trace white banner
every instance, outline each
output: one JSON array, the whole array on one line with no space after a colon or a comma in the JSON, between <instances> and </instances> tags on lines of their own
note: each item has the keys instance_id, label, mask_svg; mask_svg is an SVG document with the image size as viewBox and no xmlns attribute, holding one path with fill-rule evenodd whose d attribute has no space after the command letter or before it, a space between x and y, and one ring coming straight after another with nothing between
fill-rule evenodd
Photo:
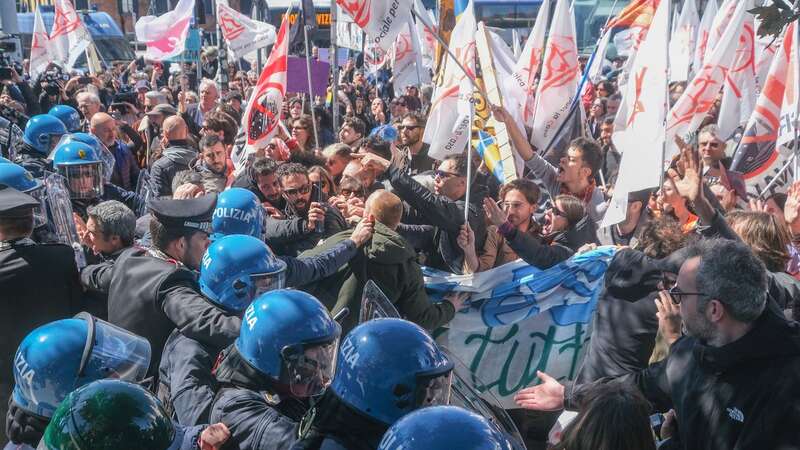
<instances>
[{"instance_id":1,"label":"white banner","mask_svg":"<svg viewBox=\"0 0 800 450\"><path fill-rule=\"evenodd\" d=\"M538 86L535 104L531 140L531 144L541 151L545 151L547 146L553 139L557 131L567 118L573 98L576 94L579 80L579 68L575 34L574 16L569 7L570 0L558 0L553 17L544 56L541 77Z\"/></svg>"},{"instance_id":2,"label":"white banner","mask_svg":"<svg viewBox=\"0 0 800 450\"><path fill-rule=\"evenodd\" d=\"M686 0L683 5L678 21L675 25L675 31L669 44L670 68L670 82L688 81L689 71L696 45L696 41L699 19L696 5L694 0ZM717 0L711 0L712 3Z\"/></svg>"},{"instance_id":3,"label":"white banner","mask_svg":"<svg viewBox=\"0 0 800 450\"><path fill-rule=\"evenodd\" d=\"M755 55L755 43L754 22L752 14L746 14L741 32L738 38L739 43L734 61L727 74L723 88L723 92L719 110L718 122L720 137L726 140L732 137L736 129L747 122L754 109L757 97Z\"/></svg>"},{"instance_id":4,"label":"white banner","mask_svg":"<svg viewBox=\"0 0 800 450\"><path fill-rule=\"evenodd\" d=\"M195 0L180 0L174 9L160 16L142 16L135 24L136 39L146 44L147 48L144 57L151 60L159 61L179 55L184 51L187 36L194 12Z\"/></svg>"},{"instance_id":5,"label":"white banner","mask_svg":"<svg viewBox=\"0 0 800 450\"><path fill-rule=\"evenodd\" d=\"M550 5L550 1L544 1L539 10L534 25L514 69L512 76L514 82L518 83L525 96L520 101L523 106L522 114L525 126L533 127L535 100L535 79L540 70L544 51Z\"/></svg>"},{"instance_id":6,"label":"white banner","mask_svg":"<svg viewBox=\"0 0 800 450\"><path fill-rule=\"evenodd\" d=\"M231 8L228 4L227 0L217 0L217 19L224 38L227 42L229 50L232 52L234 57L240 58L250 53L273 44L276 39L276 31L274 26L270 24L250 19L247 15L241 13Z\"/></svg>"},{"instance_id":7,"label":"white banner","mask_svg":"<svg viewBox=\"0 0 800 450\"><path fill-rule=\"evenodd\" d=\"M37 7L34 17L34 21L29 62L29 72L32 80L36 80L40 74L44 73L48 65L56 59L54 52L51 45L50 40L41 15L40 8Z\"/></svg>"},{"instance_id":8,"label":"white banner","mask_svg":"<svg viewBox=\"0 0 800 450\"><path fill-rule=\"evenodd\" d=\"M710 34L714 19L718 13L718 8L716 0L711 0L706 2L706 6L699 24L696 36L696 46L693 53L692 66L692 75L699 71L702 67L706 52Z\"/></svg>"},{"instance_id":9,"label":"white banner","mask_svg":"<svg viewBox=\"0 0 800 450\"><path fill-rule=\"evenodd\" d=\"M391 48L397 35L401 32L410 17L411 2L407 0L337 0L336 2L347 15L366 33L368 40L387 51Z\"/></svg>"},{"instance_id":10,"label":"white banner","mask_svg":"<svg viewBox=\"0 0 800 450\"><path fill-rule=\"evenodd\" d=\"M406 86L420 86L431 82L430 72L423 66L421 51L416 28L412 21L409 21L408 25L405 30L398 34L395 43L392 48L393 86L395 97L403 95Z\"/></svg>"},{"instance_id":11,"label":"white banner","mask_svg":"<svg viewBox=\"0 0 800 450\"><path fill-rule=\"evenodd\" d=\"M54 18L53 27L50 33L50 42L57 58L54 62L69 70L73 67L76 61L84 52L91 42L91 38L83 22L78 15L73 5L70 0L54 0Z\"/></svg>"}]
</instances>

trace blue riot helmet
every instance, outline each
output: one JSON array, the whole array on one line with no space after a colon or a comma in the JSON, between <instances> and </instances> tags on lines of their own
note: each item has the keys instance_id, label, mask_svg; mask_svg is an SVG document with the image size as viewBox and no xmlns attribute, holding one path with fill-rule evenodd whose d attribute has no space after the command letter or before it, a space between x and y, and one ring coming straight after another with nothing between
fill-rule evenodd
<instances>
[{"instance_id":1,"label":"blue riot helmet","mask_svg":"<svg viewBox=\"0 0 800 450\"><path fill-rule=\"evenodd\" d=\"M202 293L210 300L227 311L240 313L250 304L253 299L268 291L282 289L285 284L286 263L276 257L267 245L259 239L246 235L228 235L216 240L208 248L202 259L199 282Z\"/></svg>"},{"instance_id":2,"label":"blue riot helmet","mask_svg":"<svg viewBox=\"0 0 800 450\"><path fill-rule=\"evenodd\" d=\"M48 114L39 114L30 118L26 126L23 137L23 142L27 144L44 156L47 156L58 142L62 135L66 134L67 130L64 124L57 118Z\"/></svg>"},{"instance_id":3,"label":"blue riot helmet","mask_svg":"<svg viewBox=\"0 0 800 450\"><path fill-rule=\"evenodd\" d=\"M1 156L0 157L0 164L11 163L11 161Z\"/></svg>"},{"instance_id":4,"label":"blue riot helmet","mask_svg":"<svg viewBox=\"0 0 800 450\"><path fill-rule=\"evenodd\" d=\"M56 148L53 154L53 163L58 173L66 178L71 198L76 199L91 199L103 196L104 183L103 178L104 171L103 163L93 147L85 143L73 141L61 144Z\"/></svg>"},{"instance_id":5,"label":"blue riot helmet","mask_svg":"<svg viewBox=\"0 0 800 450\"><path fill-rule=\"evenodd\" d=\"M80 313L74 318L55 321L39 327L27 335L19 346L15 355L13 370L15 385L12 395L14 401L20 408L40 416L51 417L59 403L74 389L98 379L113 378L140 382L145 376L150 363L151 347L146 339L85 313Z\"/></svg>"},{"instance_id":6,"label":"blue riot helmet","mask_svg":"<svg viewBox=\"0 0 800 450\"><path fill-rule=\"evenodd\" d=\"M256 195L248 189L234 187L224 191L218 195L217 203L212 218L212 227L213 231L211 238L216 239L226 235L237 234L244 234L261 239L263 230L264 211Z\"/></svg>"},{"instance_id":7,"label":"blue riot helmet","mask_svg":"<svg viewBox=\"0 0 800 450\"><path fill-rule=\"evenodd\" d=\"M245 311L239 337L235 342L235 347L244 361L257 371L270 378L278 385L284 387L296 397L305 398L321 394L332 379L341 327L331 316L327 309L313 296L301 291L281 289L267 292L256 299Z\"/></svg>"},{"instance_id":8,"label":"blue riot helmet","mask_svg":"<svg viewBox=\"0 0 800 450\"><path fill-rule=\"evenodd\" d=\"M104 178L105 182L110 182L113 172L115 164L115 158L105 144L101 142L99 138L92 134L81 132L77 132L62 136L56 148L63 144L71 142L81 142L90 145L94 150L99 159L103 162L104 170Z\"/></svg>"},{"instance_id":9,"label":"blue riot helmet","mask_svg":"<svg viewBox=\"0 0 800 450\"><path fill-rule=\"evenodd\" d=\"M393 318L383 318L368 321L355 328L345 337L339 350L336 373L331 389L338 398L356 410L385 424L390 425L409 412L425 406L447 404L449 400L451 377L453 364L426 331L417 325L405 320Z\"/></svg>"},{"instance_id":10,"label":"blue riot helmet","mask_svg":"<svg viewBox=\"0 0 800 450\"><path fill-rule=\"evenodd\" d=\"M462 450L509 450L513 448L512 444L496 426L484 417L461 408L452 406L435 406L410 413L403 417L390 427L383 437L377 450L404 450L408 449L423 450L457 449Z\"/></svg>"},{"instance_id":11,"label":"blue riot helmet","mask_svg":"<svg viewBox=\"0 0 800 450\"><path fill-rule=\"evenodd\" d=\"M21 166L13 163L4 163L0 165L0 184L8 186L32 196L40 202L40 206L33 209L35 228L43 225L47 223L47 215L45 207L45 185L39 180L33 177L32 174Z\"/></svg>"},{"instance_id":12,"label":"blue riot helmet","mask_svg":"<svg viewBox=\"0 0 800 450\"><path fill-rule=\"evenodd\" d=\"M79 112L74 108L68 105L55 105L48 112L48 114L57 118L63 123L68 132L70 133L79 131L81 127L81 117Z\"/></svg>"}]
</instances>

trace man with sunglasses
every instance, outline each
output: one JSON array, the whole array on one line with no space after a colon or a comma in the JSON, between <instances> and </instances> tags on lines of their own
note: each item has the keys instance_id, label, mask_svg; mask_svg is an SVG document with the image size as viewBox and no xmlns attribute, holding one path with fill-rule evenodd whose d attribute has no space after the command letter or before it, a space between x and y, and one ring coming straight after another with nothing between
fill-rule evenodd
<instances>
[{"instance_id":1,"label":"man with sunglasses","mask_svg":"<svg viewBox=\"0 0 800 450\"><path fill-rule=\"evenodd\" d=\"M401 150L405 152L410 161L409 165L411 175L416 175L420 173L432 170L435 166L435 160L428 156L429 144L424 143L422 139L426 123L424 116L416 112L409 112L403 116L402 121L398 129L400 136Z\"/></svg>"},{"instance_id":2,"label":"man with sunglasses","mask_svg":"<svg viewBox=\"0 0 800 450\"><path fill-rule=\"evenodd\" d=\"M604 378L594 383L631 383L636 385L652 404L655 411L674 409L678 424L677 431L672 430L672 436L684 448L771 448L796 448L800 438L800 388L795 379L800 370L800 324L786 320L770 303L767 294L767 272L764 265L745 244L729 240L707 239L690 246L679 272L675 286L669 292L673 302L678 303L686 334L671 346L667 358L642 370L612 379ZM523 389L514 398L521 407L540 410L553 410L576 405L593 384L566 387L544 373L539 371L540 385Z\"/></svg>"},{"instance_id":3,"label":"man with sunglasses","mask_svg":"<svg viewBox=\"0 0 800 450\"><path fill-rule=\"evenodd\" d=\"M265 227L265 234L267 242L279 255L296 256L303 251L313 248L322 240L338 232L348 228L345 220L336 208L323 201L314 201L315 196L321 200L320 194L315 193L309 178L306 167L297 163L287 163L279 166L276 174L286 203L284 211L285 219L267 217Z\"/></svg>"}]
</instances>

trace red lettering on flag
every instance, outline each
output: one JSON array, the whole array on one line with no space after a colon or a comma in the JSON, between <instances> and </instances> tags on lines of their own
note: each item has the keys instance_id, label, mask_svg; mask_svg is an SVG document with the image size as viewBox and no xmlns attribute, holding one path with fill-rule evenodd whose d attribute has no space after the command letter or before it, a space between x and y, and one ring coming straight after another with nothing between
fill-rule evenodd
<instances>
[{"instance_id":1,"label":"red lettering on flag","mask_svg":"<svg viewBox=\"0 0 800 450\"><path fill-rule=\"evenodd\" d=\"M221 9L220 20L220 25L224 37L228 40L234 40L240 36L245 31L245 27L237 20L225 9Z\"/></svg>"},{"instance_id":2,"label":"red lettering on flag","mask_svg":"<svg viewBox=\"0 0 800 450\"><path fill-rule=\"evenodd\" d=\"M631 115L627 123L627 125L629 128L634 121L637 114L646 110L640 99L645 74L646 74L648 67L642 67L640 71L636 74L635 81L635 96L632 114Z\"/></svg>"},{"instance_id":3,"label":"red lettering on flag","mask_svg":"<svg viewBox=\"0 0 800 450\"><path fill-rule=\"evenodd\" d=\"M547 60L545 62L543 79L540 88L542 92L552 88L563 86L576 77L578 68L577 56L572 49L576 48L572 37L556 36L550 37L549 50L546 54Z\"/></svg>"},{"instance_id":4,"label":"red lettering on flag","mask_svg":"<svg viewBox=\"0 0 800 450\"><path fill-rule=\"evenodd\" d=\"M51 35L51 39L61 35L65 35L75 30L80 24L79 18L78 18L76 13L72 10L65 11L57 6L55 9L55 13L53 27Z\"/></svg>"}]
</instances>

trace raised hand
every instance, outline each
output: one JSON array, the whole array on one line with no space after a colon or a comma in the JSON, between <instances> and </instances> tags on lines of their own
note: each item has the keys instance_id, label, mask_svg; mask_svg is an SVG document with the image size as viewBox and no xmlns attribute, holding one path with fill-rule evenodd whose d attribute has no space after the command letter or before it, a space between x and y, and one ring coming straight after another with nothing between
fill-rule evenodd
<instances>
[{"instance_id":1,"label":"raised hand","mask_svg":"<svg viewBox=\"0 0 800 450\"><path fill-rule=\"evenodd\" d=\"M682 320L680 314L679 306L674 303L668 291L663 290L659 292L659 297L655 301L657 308L657 315L659 323L659 329L665 339L670 345L682 336L681 330Z\"/></svg>"},{"instance_id":2,"label":"raised hand","mask_svg":"<svg viewBox=\"0 0 800 450\"><path fill-rule=\"evenodd\" d=\"M800 229L800 181L795 181L789 188L787 192L787 197L784 208L784 219L791 228L793 233L796 234Z\"/></svg>"},{"instance_id":3,"label":"raised hand","mask_svg":"<svg viewBox=\"0 0 800 450\"><path fill-rule=\"evenodd\" d=\"M483 201L484 209L487 219L490 223L498 227L502 225L507 220L507 216L494 201L491 197L486 197Z\"/></svg>"},{"instance_id":4,"label":"raised hand","mask_svg":"<svg viewBox=\"0 0 800 450\"><path fill-rule=\"evenodd\" d=\"M683 141L680 137L676 136L675 142L680 148L680 159L677 165L679 170L669 169L667 173L679 194L687 200L691 202L695 202L703 196L702 182L703 184L702 175L703 164L697 151Z\"/></svg>"},{"instance_id":5,"label":"raised hand","mask_svg":"<svg viewBox=\"0 0 800 450\"><path fill-rule=\"evenodd\" d=\"M527 409L543 411L550 411L563 409L564 403L564 386L547 374L537 370L537 377L542 381L539 385L528 387L517 392L514 397L516 404L523 408Z\"/></svg>"}]
</instances>

